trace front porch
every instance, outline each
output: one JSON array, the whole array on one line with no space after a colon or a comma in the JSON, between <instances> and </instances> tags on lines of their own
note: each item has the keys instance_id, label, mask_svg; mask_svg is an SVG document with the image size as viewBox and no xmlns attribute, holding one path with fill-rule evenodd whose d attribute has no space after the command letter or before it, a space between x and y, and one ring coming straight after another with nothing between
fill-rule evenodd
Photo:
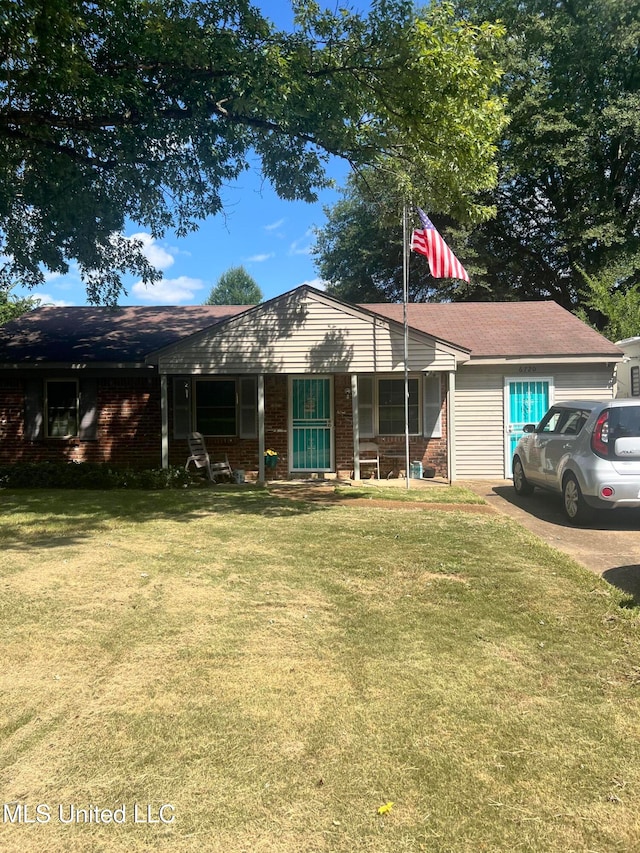
<instances>
[{"instance_id":1,"label":"front porch","mask_svg":"<svg viewBox=\"0 0 640 853\"><path fill-rule=\"evenodd\" d=\"M371 468L360 471L359 447L362 439L375 442L379 447L381 480L405 478L404 381L403 376L378 376L337 373L321 376L271 375L224 377L225 388L233 383L237 389L235 413L230 413L224 406L225 429L235 434L223 435L207 434L206 424L213 430L222 421L209 392L218 388L219 377L163 377L162 388L163 404L162 453L163 467L185 464L187 435L192 431L203 432L211 458L227 455L232 468L243 471L247 481L328 479L355 480L371 475ZM424 470L446 480L449 472L447 422L448 373L428 375L412 375L410 462L419 462ZM250 379L256 398L250 406L245 392ZM198 393L207 399L207 407L200 406ZM277 460L274 467L268 467L273 458Z\"/></svg>"}]
</instances>

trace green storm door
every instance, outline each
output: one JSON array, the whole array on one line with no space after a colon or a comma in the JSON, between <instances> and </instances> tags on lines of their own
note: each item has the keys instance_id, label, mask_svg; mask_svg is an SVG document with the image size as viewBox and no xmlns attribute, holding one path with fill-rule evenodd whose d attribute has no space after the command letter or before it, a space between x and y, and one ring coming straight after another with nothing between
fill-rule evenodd
<instances>
[{"instance_id":1,"label":"green storm door","mask_svg":"<svg viewBox=\"0 0 640 853\"><path fill-rule=\"evenodd\" d=\"M299 379L293 378L291 389L291 413L292 471L332 471L333 424L332 417L332 382L330 378L309 378Z\"/></svg>"}]
</instances>

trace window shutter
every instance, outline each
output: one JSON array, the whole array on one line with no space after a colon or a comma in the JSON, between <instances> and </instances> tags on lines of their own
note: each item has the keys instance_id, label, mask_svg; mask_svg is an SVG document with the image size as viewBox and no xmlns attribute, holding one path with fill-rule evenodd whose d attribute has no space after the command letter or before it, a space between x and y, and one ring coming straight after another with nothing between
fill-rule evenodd
<instances>
[{"instance_id":1,"label":"window shutter","mask_svg":"<svg viewBox=\"0 0 640 853\"><path fill-rule=\"evenodd\" d=\"M358 376L358 410L359 432L360 437L365 438L370 438L375 436L374 414L374 380L372 376Z\"/></svg>"},{"instance_id":2,"label":"window shutter","mask_svg":"<svg viewBox=\"0 0 640 853\"><path fill-rule=\"evenodd\" d=\"M429 438L442 438L442 422L441 407L442 403L441 394L441 381L440 374L435 374L434 376L424 376L423 397L423 436Z\"/></svg>"},{"instance_id":3,"label":"window shutter","mask_svg":"<svg viewBox=\"0 0 640 853\"><path fill-rule=\"evenodd\" d=\"M173 437L177 439L186 439L189 435L191 431L191 381L189 377L173 377Z\"/></svg>"},{"instance_id":4,"label":"window shutter","mask_svg":"<svg viewBox=\"0 0 640 853\"><path fill-rule=\"evenodd\" d=\"M246 376L239 378L239 438L253 438L257 437L257 376Z\"/></svg>"},{"instance_id":5,"label":"window shutter","mask_svg":"<svg viewBox=\"0 0 640 853\"><path fill-rule=\"evenodd\" d=\"M80 383L79 408L79 438L82 440L95 440L97 436L98 408L97 401L97 379L82 379Z\"/></svg>"},{"instance_id":6,"label":"window shutter","mask_svg":"<svg viewBox=\"0 0 640 853\"><path fill-rule=\"evenodd\" d=\"M640 396L640 366L633 366L630 371L631 381L631 396Z\"/></svg>"},{"instance_id":7,"label":"window shutter","mask_svg":"<svg viewBox=\"0 0 640 853\"><path fill-rule=\"evenodd\" d=\"M36 440L43 437L44 412L44 404L43 381L38 378L28 378L25 383L24 413L25 419L24 429L26 438L30 440Z\"/></svg>"}]
</instances>

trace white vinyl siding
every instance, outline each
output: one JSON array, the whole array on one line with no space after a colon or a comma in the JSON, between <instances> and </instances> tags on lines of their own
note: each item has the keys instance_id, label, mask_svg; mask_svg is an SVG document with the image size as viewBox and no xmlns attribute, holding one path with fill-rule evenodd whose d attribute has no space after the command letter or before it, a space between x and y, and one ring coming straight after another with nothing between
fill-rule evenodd
<instances>
[{"instance_id":1,"label":"white vinyl siding","mask_svg":"<svg viewBox=\"0 0 640 853\"><path fill-rule=\"evenodd\" d=\"M587 369L576 371L556 372L554 402L563 402L567 400L605 400L613 397L613 382L612 369L605 366L594 365Z\"/></svg>"},{"instance_id":2,"label":"white vinyl siding","mask_svg":"<svg viewBox=\"0 0 640 853\"><path fill-rule=\"evenodd\" d=\"M461 370L456 377L455 404L455 415L456 431L455 440L456 462L456 478L504 477L504 377L502 372L490 374L480 372L476 369Z\"/></svg>"},{"instance_id":3,"label":"white vinyl siding","mask_svg":"<svg viewBox=\"0 0 640 853\"><path fill-rule=\"evenodd\" d=\"M202 335L197 335L159 355L159 372L176 373L285 373L289 374L332 373L402 373L404 369L403 330L398 325L345 306L339 306L314 294L303 298L275 300L273 304L258 308ZM409 331L409 369L414 371L455 369L456 357L462 355L455 348L432 339L423 334Z\"/></svg>"},{"instance_id":4,"label":"white vinyl siding","mask_svg":"<svg viewBox=\"0 0 640 853\"><path fill-rule=\"evenodd\" d=\"M462 367L456 377L455 407L456 429L455 441L456 479L501 478L505 477L505 430L504 387L505 377L517 376L519 367L516 363L507 370L499 366L483 368L476 365ZM547 363L535 366L534 371L522 373L524 378L533 379L538 375L553 378L553 395L550 404L573 399L598 400L612 398L612 368L605 365L555 365Z\"/></svg>"}]
</instances>

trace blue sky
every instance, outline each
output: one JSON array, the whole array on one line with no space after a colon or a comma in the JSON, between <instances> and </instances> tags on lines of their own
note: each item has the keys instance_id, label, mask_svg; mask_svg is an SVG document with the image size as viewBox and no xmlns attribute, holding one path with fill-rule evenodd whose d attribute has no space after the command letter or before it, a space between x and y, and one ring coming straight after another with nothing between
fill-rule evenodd
<instances>
[{"instance_id":1,"label":"blue sky","mask_svg":"<svg viewBox=\"0 0 640 853\"><path fill-rule=\"evenodd\" d=\"M127 230L127 236L137 235L143 242L146 256L164 274L160 283L148 288L133 278L125 279L127 295L120 298L121 305L168 305L203 304L222 273L234 266L242 265L256 281L266 300L304 283L322 287L310 253L314 226L321 226L325 220L323 207L339 199L338 187L348 173L348 166L340 161L331 165L331 174L338 177L336 189L323 191L315 204L281 201L269 183L263 181L257 171L248 172L224 192L225 206L224 212L203 222L199 231L180 239L168 234L164 239L157 240L133 226ZM40 298L42 304L65 305L87 305L86 292L76 269L72 268L67 276L49 275L44 286L29 293Z\"/></svg>"},{"instance_id":2,"label":"blue sky","mask_svg":"<svg viewBox=\"0 0 640 853\"><path fill-rule=\"evenodd\" d=\"M170 234L158 241L134 226L127 229L127 236L138 235L143 241L147 257L163 274L163 280L149 289L131 277L124 280L127 293L120 298L121 305L164 305L203 304L222 273L232 267L242 265L256 281L266 300L306 282L322 287L310 251L313 240L313 228L325 223L323 207L339 200L338 190L348 174L347 163L333 160L328 173L336 179L336 189L323 191L315 204L281 201L269 183L263 181L257 170L247 172L223 193L224 212L202 223L198 232L179 239ZM86 294L77 269L71 268L68 275L49 275L43 287L28 293L40 298L43 304L66 305L87 305ZM290 28L292 15L288 0L258 0L254 3L279 27ZM366 8L367 2L363 0L352 8ZM333 6L330 0L321 1L320 5Z\"/></svg>"}]
</instances>

